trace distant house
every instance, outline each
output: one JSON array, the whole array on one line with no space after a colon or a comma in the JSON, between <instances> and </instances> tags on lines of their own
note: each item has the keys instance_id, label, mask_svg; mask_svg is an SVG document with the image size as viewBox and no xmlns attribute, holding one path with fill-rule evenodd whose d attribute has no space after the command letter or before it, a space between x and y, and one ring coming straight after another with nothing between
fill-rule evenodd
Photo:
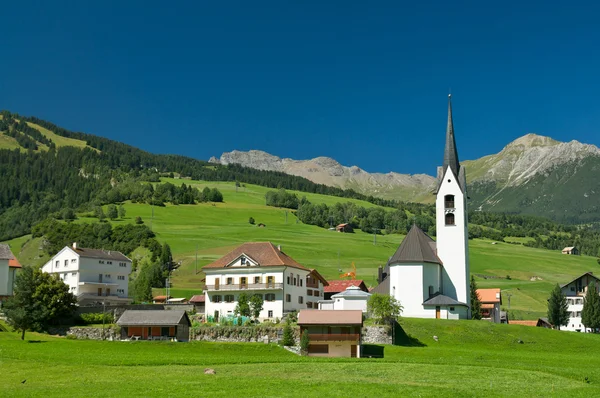
<instances>
[{"instance_id":1,"label":"distant house","mask_svg":"<svg viewBox=\"0 0 600 398\"><path fill-rule=\"evenodd\" d=\"M100 302L115 304L129 303L133 300L128 298L128 284L132 261L127 257L118 251L84 248L78 247L76 243L71 246L66 246L48 261L42 268L43 272L58 275L61 280L69 286L70 292L76 296L80 305L93 304Z\"/></svg>"},{"instance_id":2,"label":"distant house","mask_svg":"<svg viewBox=\"0 0 600 398\"><path fill-rule=\"evenodd\" d=\"M367 311L367 303L372 293L365 292L356 286L350 286L344 291L333 295L330 300L325 300L319 301L319 310L360 310L365 314Z\"/></svg>"},{"instance_id":3,"label":"distant house","mask_svg":"<svg viewBox=\"0 0 600 398\"><path fill-rule=\"evenodd\" d=\"M587 292L588 285L593 282L596 286L597 291L600 287L600 278L594 276L592 272L588 272L561 286L561 290L567 299L569 315L570 315L569 321L567 327L561 327L562 330L581 332L590 332L590 329L586 329L584 325L581 322L581 313L583 309L584 297Z\"/></svg>"},{"instance_id":4,"label":"distant house","mask_svg":"<svg viewBox=\"0 0 600 398\"><path fill-rule=\"evenodd\" d=\"M21 267L21 265L16 258L15 258L8 245L4 244L0 244L0 305L3 300L13 295L13 289L16 273Z\"/></svg>"},{"instance_id":5,"label":"distant house","mask_svg":"<svg viewBox=\"0 0 600 398\"><path fill-rule=\"evenodd\" d=\"M489 320L495 323L501 323L501 314L500 307L502 303L501 292L500 288L493 288L489 289L477 289L477 293L481 304L481 311L482 319Z\"/></svg>"},{"instance_id":6,"label":"distant house","mask_svg":"<svg viewBox=\"0 0 600 398\"><path fill-rule=\"evenodd\" d=\"M330 300L333 295L343 292L350 286L355 286L359 288L362 292L368 292L368 289L365 284L363 280L330 280L328 286L325 286L324 291L324 300Z\"/></svg>"},{"instance_id":7,"label":"distant house","mask_svg":"<svg viewBox=\"0 0 600 398\"><path fill-rule=\"evenodd\" d=\"M300 310L298 317L298 323L301 333L308 331L310 342L308 349L308 356L339 357L360 357L361 333L363 321L363 315L361 310Z\"/></svg>"},{"instance_id":8,"label":"distant house","mask_svg":"<svg viewBox=\"0 0 600 398\"><path fill-rule=\"evenodd\" d=\"M566 247L562 250L562 254L573 255L578 255L580 254L579 250L575 247Z\"/></svg>"},{"instance_id":9,"label":"distant house","mask_svg":"<svg viewBox=\"0 0 600 398\"><path fill-rule=\"evenodd\" d=\"M175 339L178 341L189 341L189 330L191 326L190 320L186 312L181 310L126 310L121 316L117 322L121 329L121 338L125 339L140 340L168 340Z\"/></svg>"},{"instance_id":10,"label":"distant house","mask_svg":"<svg viewBox=\"0 0 600 398\"><path fill-rule=\"evenodd\" d=\"M352 226L348 223L344 223L336 226L336 231L339 232L348 233L352 233L353 231L353 230Z\"/></svg>"},{"instance_id":11,"label":"distant house","mask_svg":"<svg viewBox=\"0 0 600 398\"><path fill-rule=\"evenodd\" d=\"M197 314L204 314L205 312L205 296L206 295L203 294L199 295L194 295L189 301L190 304L193 304Z\"/></svg>"},{"instance_id":12,"label":"distant house","mask_svg":"<svg viewBox=\"0 0 600 398\"><path fill-rule=\"evenodd\" d=\"M552 328L552 325L549 323L547 318L540 318L537 320L511 320L510 319L509 324L514 325L518 325L536 327Z\"/></svg>"},{"instance_id":13,"label":"distant house","mask_svg":"<svg viewBox=\"0 0 600 398\"><path fill-rule=\"evenodd\" d=\"M153 304L165 304L167 301L167 296L165 295L159 295L154 297L153 298ZM169 298L171 297L170 295Z\"/></svg>"}]
</instances>

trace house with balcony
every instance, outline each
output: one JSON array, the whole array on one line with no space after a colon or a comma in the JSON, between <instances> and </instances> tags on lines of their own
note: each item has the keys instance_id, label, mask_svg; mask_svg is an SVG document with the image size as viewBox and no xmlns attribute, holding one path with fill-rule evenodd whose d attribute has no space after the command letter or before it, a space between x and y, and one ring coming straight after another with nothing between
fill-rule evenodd
<instances>
[{"instance_id":1,"label":"house with balcony","mask_svg":"<svg viewBox=\"0 0 600 398\"><path fill-rule=\"evenodd\" d=\"M308 356L335 357L348 357L359 358L361 349L361 333L363 322L363 314L361 310L310 310L301 310L298 315L298 324L300 328L300 333L308 332L310 342L308 349Z\"/></svg>"},{"instance_id":2,"label":"house with balcony","mask_svg":"<svg viewBox=\"0 0 600 398\"><path fill-rule=\"evenodd\" d=\"M74 242L72 246L66 246L54 256L42 267L42 271L57 275L63 282L69 286L70 292L76 296L80 305L96 305L100 303L111 304L129 304L132 300L128 296L128 283L132 261L120 252L98 249L80 248Z\"/></svg>"},{"instance_id":3,"label":"house with balcony","mask_svg":"<svg viewBox=\"0 0 600 398\"><path fill-rule=\"evenodd\" d=\"M21 267L21 265L11 251L9 246L5 244L0 244L0 307L3 300L13 295L14 284L16 273Z\"/></svg>"},{"instance_id":4,"label":"house with balcony","mask_svg":"<svg viewBox=\"0 0 600 398\"><path fill-rule=\"evenodd\" d=\"M323 298L323 291L328 282L315 270L305 267L284 253L279 246L275 246L270 242L249 242L241 245L214 262L207 265L202 269L206 276L205 299L205 312L207 317L211 317L216 321L225 316L233 316L239 295L243 293L249 296L257 294L262 295L264 302L263 309L259 316L260 320L282 318L285 313L310 308L318 308L318 301Z\"/></svg>"},{"instance_id":5,"label":"house with balcony","mask_svg":"<svg viewBox=\"0 0 600 398\"><path fill-rule=\"evenodd\" d=\"M588 272L561 286L561 290L567 299L569 315L569 321L566 327L561 327L561 330L580 332L591 332L591 329L585 327L581 321L581 313L583 309L584 300L589 284L593 282L596 286L597 291L600 291L600 278L594 276L592 272Z\"/></svg>"},{"instance_id":6,"label":"house with balcony","mask_svg":"<svg viewBox=\"0 0 600 398\"><path fill-rule=\"evenodd\" d=\"M477 293L479 300L481 303L481 313L482 319L491 321L495 323L501 323L501 307L502 301L500 288L490 288L488 289L477 289Z\"/></svg>"}]
</instances>

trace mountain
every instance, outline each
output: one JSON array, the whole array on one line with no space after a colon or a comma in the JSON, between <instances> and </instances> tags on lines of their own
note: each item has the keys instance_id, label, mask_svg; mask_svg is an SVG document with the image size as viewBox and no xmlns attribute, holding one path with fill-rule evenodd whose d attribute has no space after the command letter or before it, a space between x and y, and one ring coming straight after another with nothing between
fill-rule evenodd
<instances>
[{"instance_id":1,"label":"mountain","mask_svg":"<svg viewBox=\"0 0 600 398\"><path fill-rule=\"evenodd\" d=\"M562 222L575 223L600 221L600 158L600 149L596 146L573 141L566 143L536 134L528 134L510 143L498 153L463 162L467 171L471 209L478 210L530 214L549 217ZM307 160L283 159L265 152L256 150L245 152L235 150L221 154L220 159L212 158L208 162L224 165L237 164L262 170L277 171L304 177L316 183L354 190L361 193L391 199L429 203L433 202L434 177L425 174L409 175L392 172L385 174L367 172L356 166L347 167L330 158L323 157Z\"/></svg>"},{"instance_id":2,"label":"mountain","mask_svg":"<svg viewBox=\"0 0 600 398\"><path fill-rule=\"evenodd\" d=\"M212 157L209 162L222 165L237 164L261 170L275 171L302 177L319 184L338 187L344 189L351 189L364 194L405 201L412 201L430 203L435 199L432 193L435 183L435 178L425 174L417 174L413 175L391 172L386 174L380 173L369 173L356 166L343 166L334 159L326 157L319 157L308 160L295 160L287 158L281 158L259 150L252 150L245 152L235 150L231 152L223 153L219 159Z\"/></svg>"}]
</instances>

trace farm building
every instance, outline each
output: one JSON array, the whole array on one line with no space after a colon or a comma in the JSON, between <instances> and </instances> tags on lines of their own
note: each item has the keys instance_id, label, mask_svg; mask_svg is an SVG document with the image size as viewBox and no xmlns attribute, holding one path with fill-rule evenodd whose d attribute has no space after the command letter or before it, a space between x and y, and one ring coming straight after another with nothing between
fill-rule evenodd
<instances>
[{"instance_id":1,"label":"farm building","mask_svg":"<svg viewBox=\"0 0 600 398\"><path fill-rule=\"evenodd\" d=\"M168 340L175 339L178 341L188 341L191 324L190 320L186 312L181 310L126 310L121 316L117 322L121 329L121 336L123 339L144 340Z\"/></svg>"},{"instance_id":2,"label":"farm building","mask_svg":"<svg viewBox=\"0 0 600 398\"><path fill-rule=\"evenodd\" d=\"M580 254L578 249L575 247L566 247L562 250L562 254L573 255L578 255Z\"/></svg>"},{"instance_id":3,"label":"farm building","mask_svg":"<svg viewBox=\"0 0 600 398\"><path fill-rule=\"evenodd\" d=\"M363 321L363 315L361 310L300 310L298 317L301 335L304 331L308 332L310 341L308 352L308 356L337 357L360 357L361 332Z\"/></svg>"},{"instance_id":4,"label":"farm building","mask_svg":"<svg viewBox=\"0 0 600 398\"><path fill-rule=\"evenodd\" d=\"M190 304L193 304L197 314L204 314L205 312L205 295L203 294L201 295L194 295L189 301Z\"/></svg>"},{"instance_id":5,"label":"farm building","mask_svg":"<svg viewBox=\"0 0 600 398\"><path fill-rule=\"evenodd\" d=\"M336 226L336 230L337 232L352 233L353 231L353 230L352 226L348 223L344 223Z\"/></svg>"}]
</instances>

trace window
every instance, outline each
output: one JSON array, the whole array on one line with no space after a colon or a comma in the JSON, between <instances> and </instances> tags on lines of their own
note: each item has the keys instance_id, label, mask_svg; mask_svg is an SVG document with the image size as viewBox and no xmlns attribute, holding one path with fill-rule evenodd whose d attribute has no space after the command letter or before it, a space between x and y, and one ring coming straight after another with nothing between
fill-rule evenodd
<instances>
[{"instance_id":1,"label":"window","mask_svg":"<svg viewBox=\"0 0 600 398\"><path fill-rule=\"evenodd\" d=\"M124 293L124 289L117 289L117 293L125 294Z\"/></svg>"},{"instance_id":2,"label":"window","mask_svg":"<svg viewBox=\"0 0 600 398\"><path fill-rule=\"evenodd\" d=\"M298 297L298 302L299 304L303 304L303 297L301 296Z\"/></svg>"},{"instance_id":3,"label":"window","mask_svg":"<svg viewBox=\"0 0 600 398\"><path fill-rule=\"evenodd\" d=\"M302 279L299 279L300 287L304 286L303 285L303 283Z\"/></svg>"},{"instance_id":4,"label":"window","mask_svg":"<svg viewBox=\"0 0 600 398\"><path fill-rule=\"evenodd\" d=\"M119 265L121 267L125 267L128 265L126 263L122 262L120 262Z\"/></svg>"},{"instance_id":5,"label":"window","mask_svg":"<svg viewBox=\"0 0 600 398\"><path fill-rule=\"evenodd\" d=\"M112 265L112 261L107 261L107 265L108 264Z\"/></svg>"},{"instance_id":6,"label":"window","mask_svg":"<svg viewBox=\"0 0 600 398\"><path fill-rule=\"evenodd\" d=\"M273 312L274 311L270 310L268 312L268 318L272 318L273 316Z\"/></svg>"},{"instance_id":7,"label":"window","mask_svg":"<svg viewBox=\"0 0 600 398\"><path fill-rule=\"evenodd\" d=\"M329 345L325 344L310 344L308 349L308 353L311 354L328 354L329 352L328 347L329 349Z\"/></svg>"},{"instance_id":8,"label":"window","mask_svg":"<svg viewBox=\"0 0 600 398\"><path fill-rule=\"evenodd\" d=\"M76 259L71 259L71 263L75 263L76 261Z\"/></svg>"},{"instance_id":9,"label":"window","mask_svg":"<svg viewBox=\"0 0 600 398\"><path fill-rule=\"evenodd\" d=\"M434 292L433 291L433 287L431 284L429 287L429 296L432 296Z\"/></svg>"},{"instance_id":10,"label":"window","mask_svg":"<svg viewBox=\"0 0 600 398\"><path fill-rule=\"evenodd\" d=\"M575 292L575 288L576 287L572 286L570 287L570 291Z\"/></svg>"},{"instance_id":11,"label":"window","mask_svg":"<svg viewBox=\"0 0 600 398\"><path fill-rule=\"evenodd\" d=\"M69 289L71 290L75 290L75 287L74 286Z\"/></svg>"},{"instance_id":12,"label":"window","mask_svg":"<svg viewBox=\"0 0 600 398\"><path fill-rule=\"evenodd\" d=\"M125 276L121 275L118 275L118 280L125 280Z\"/></svg>"},{"instance_id":13,"label":"window","mask_svg":"<svg viewBox=\"0 0 600 398\"><path fill-rule=\"evenodd\" d=\"M286 294L286 302L291 302L291 296L290 294Z\"/></svg>"},{"instance_id":14,"label":"window","mask_svg":"<svg viewBox=\"0 0 600 398\"><path fill-rule=\"evenodd\" d=\"M78 274L76 272L71 272L73 273L70 275L75 276Z\"/></svg>"},{"instance_id":15,"label":"window","mask_svg":"<svg viewBox=\"0 0 600 398\"><path fill-rule=\"evenodd\" d=\"M55 267L58 268L59 267L59 263L58 259L55 263Z\"/></svg>"},{"instance_id":16,"label":"window","mask_svg":"<svg viewBox=\"0 0 600 398\"><path fill-rule=\"evenodd\" d=\"M455 309L455 307L450 307L450 311L454 311Z\"/></svg>"},{"instance_id":17,"label":"window","mask_svg":"<svg viewBox=\"0 0 600 398\"><path fill-rule=\"evenodd\" d=\"M221 295L216 295L212 296L212 302L216 303L220 303L222 300L222 299Z\"/></svg>"},{"instance_id":18,"label":"window","mask_svg":"<svg viewBox=\"0 0 600 398\"><path fill-rule=\"evenodd\" d=\"M310 308L314 308L312 306L312 302L307 302L307 308L312 309Z\"/></svg>"},{"instance_id":19,"label":"window","mask_svg":"<svg viewBox=\"0 0 600 398\"><path fill-rule=\"evenodd\" d=\"M274 276L268 276L267 279L267 285L271 287L274 287Z\"/></svg>"},{"instance_id":20,"label":"window","mask_svg":"<svg viewBox=\"0 0 600 398\"><path fill-rule=\"evenodd\" d=\"M453 213L447 213L445 216L445 225L455 225L455 217Z\"/></svg>"},{"instance_id":21,"label":"window","mask_svg":"<svg viewBox=\"0 0 600 398\"><path fill-rule=\"evenodd\" d=\"M228 277L226 280L226 284L228 285L232 285L233 283L233 279L232 277Z\"/></svg>"},{"instance_id":22,"label":"window","mask_svg":"<svg viewBox=\"0 0 600 398\"><path fill-rule=\"evenodd\" d=\"M69 261L68 260L64 260L64 265L65 267L68 266Z\"/></svg>"},{"instance_id":23,"label":"window","mask_svg":"<svg viewBox=\"0 0 600 398\"><path fill-rule=\"evenodd\" d=\"M105 274L105 278L111 278L111 275L109 274Z\"/></svg>"},{"instance_id":24,"label":"window","mask_svg":"<svg viewBox=\"0 0 600 398\"><path fill-rule=\"evenodd\" d=\"M307 293L308 296L312 296L313 295L313 291L309 289L308 288Z\"/></svg>"},{"instance_id":25,"label":"window","mask_svg":"<svg viewBox=\"0 0 600 398\"><path fill-rule=\"evenodd\" d=\"M259 276L255 276L254 279L254 284L260 284L261 282L261 277Z\"/></svg>"},{"instance_id":26,"label":"window","mask_svg":"<svg viewBox=\"0 0 600 398\"><path fill-rule=\"evenodd\" d=\"M271 293L267 293L269 294L265 294L265 301L271 301L269 302L275 301L275 294Z\"/></svg>"},{"instance_id":27,"label":"window","mask_svg":"<svg viewBox=\"0 0 600 398\"><path fill-rule=\"evenodd\" d=\"M224 297L224 301L228 303L230 303L234 302L234 295L225 295Z\"/></svg>"},{"instance_id":28,"label":"window","mask_svg":"<svg viewBox=\"0 0 600 398\"><path fill-rule=\"evenodd\" d=\"M290 276L287 276L287 283L289 286L290 282ZM58 267L58 263L57 261L57 265Z\"/></svg>"},{"instance_id":29,"label":"window","mask_svg":"<svg viewBox=\"0 0 600 398\"><path fill-rule=\"evenodd\" d=\"M243 287L247 287L247 277L240 277L240 286Z\"/></svg>"},{"instance_id":30,"label":"window","mask_svg":"<svg viewBox=\"0 0 600 398\"><path fill-rule=\"evenodd\" d=\"M104 264L105 263L104 260L99 260L99 264Z\"/></svg>"},{"instance_id":31,"label":"window","mask_svg":"<svg viewBox=\"0 0 600 398\"><path fill-rule=\"evenodd\" d=\"M247 265L247 259L245 257L241 257L241 265Z\"/></svg>"},{"instance_id":32,"label":"window","mask_svg":"<svg viewBox=\"0 0 600 398\"><path fill-rule=\"evenodd\" d=\"M445 195L444 200L445 205L445 209L451 209L455 208L454 195Z\"/></svg>"}]
</instances>

